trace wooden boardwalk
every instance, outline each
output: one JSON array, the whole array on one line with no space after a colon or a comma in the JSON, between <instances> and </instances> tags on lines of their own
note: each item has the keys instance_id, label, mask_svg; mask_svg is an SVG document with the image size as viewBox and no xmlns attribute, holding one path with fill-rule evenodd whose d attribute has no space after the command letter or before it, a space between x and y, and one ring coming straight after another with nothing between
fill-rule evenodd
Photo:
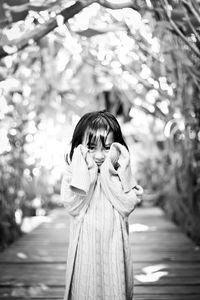
<instances>
[{"instance_id":1,"label":"wooden boardwalk","mask_svg":"<svg viewBox=\"0 0 200 300\"><path fill-rule=\"evenodd\" d=\"M191 242L180 229L167 219L159 208L137 208L129 219L130 223L130 238L132 247L135 279L135 300L200 300L200 249ZM13 299L17 300L28 299L47 299L51 300L62 299L64 292L65 275L66 255L68 242L69 224L69 220L64 209L58 209L53 211L46 221L30 233L24 236L13 244L4 252L0 254L0 299Z\"/></svg>"}]
</instances>

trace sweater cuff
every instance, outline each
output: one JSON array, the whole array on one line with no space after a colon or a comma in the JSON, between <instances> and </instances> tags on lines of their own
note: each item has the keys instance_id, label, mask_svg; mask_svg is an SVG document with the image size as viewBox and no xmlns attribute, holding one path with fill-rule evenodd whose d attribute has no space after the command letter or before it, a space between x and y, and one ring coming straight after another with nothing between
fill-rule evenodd
<instances>
[{"instance_id":1,"label":"sweater cuff","mask_svg":"<svg viewBox=\"0 0 200 300\"><path fill-rule=\"evenodd\" d=\"M135 179L133 178L132 173L129 166L129 168L126 169L128 170L123 170L123 169L119 167L118 172L120 180L121 181L124 192L126 193L133 189L137 184Z\"/></svg>"},{"instance_id":2,"label":"sweater cuff","mask_svg":"<svg viewBox=\"0 0 200 300\"><path fill-rule=\"evenodd\" d=\"M87 164L85 160L81 151L80 144L78 147L74 149L73 157L72 160L71 164L72 172L72 176L70 186L73 191L79 194L83 195L87 195L88 192L90 187L90 177Z\"/></svg>"},{"instance_id":3,"label":"sweater cuff","mask_svg":"<svg viewBox=\"0 0 200 300\"><path fill-rule=\"evenodd\" d=\"M132 174L130 162L130 156L128 151L125 146L122 145L118 143L113 143L111 147L110 158L113 166L116 166L114 165L118 164L117 172L121 182L124 192L126 193L133 189L136 184L137 184Z\"/></svg>"}]
</instances>

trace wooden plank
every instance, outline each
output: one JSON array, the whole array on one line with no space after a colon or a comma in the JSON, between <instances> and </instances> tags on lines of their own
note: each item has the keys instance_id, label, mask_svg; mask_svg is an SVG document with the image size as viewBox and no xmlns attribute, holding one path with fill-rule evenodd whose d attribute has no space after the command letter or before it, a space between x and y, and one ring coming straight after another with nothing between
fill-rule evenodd
<instances>
[{"instance_id":1,"label":"wooden plank","mask_svg":"<svg viewBox=\"0 0 200 300\"><path fill-rule=\"evenodd\" d=\"M198 300L200 299L200 295L190 295L192 294L186 295L175 295L177 294L169 295L157 295L153 294L143 295L136 295L138 294L134 295L134 300Z\"/></svg>"},{"instance_id":2,"label":"wooden plank","mask_svg":"<svg viewBox=\"0 0 200 300\"><path fill-rule=\"evenodd\" d=\"M8 299L7 296L6 296L1 297L0 295L0 300L10 299L10 300L14 299L12 300L24 300L22 299L31 300L41 300L45 299L44 297L45 296L37 297L38 298L32 297L30 295L27 297L28 296L21 297L23 296L18 297L14 297L10 296L9 297ZM57 296L59 297L52 297L54 298L50 297L46 298L47 299L54 300L63 300L63 297L59 296L61 297ZM193 300L197 300L195 299L190 299Z\"/></svg>"},{"instance_id":3,"label":"wooden plank","mask_svg":"<svg viewBox=\"0 0 200 300\"><path fill-rule=\"evenodd\" d=\"M181 270L181 272L193 270L200 272L200 264L198 263L193 262L193 263L189 262L185 263L173 262L169 262L162 264L158 262L154 263L145 262L141 262L135 261L133 258L133 266L134 270L141 270L139 269L145 270L148 268L152 270L177 270ZM59 270L60 266L61 266L65 264L65 262L54 262L56 261L50 262L44 262L46 261L40 262L41 261L35 262L36 261L31 262L27 262L23 261L24 262L13 262L7 263L9 262L1 263L0 265L2 270L8 267L6 266L13 265L13 268L17 268L21 267L23 268L30 264L31 269L42 267L40 268L44 268L47 266L50 268L58 268Z\"/></svg>"},{"instance_id":4,"label":"wooden plank","mask_svg":"<svg viewBox=\"0 0 200 300\"><path fill-rule=\"evenodd\" d=\"M199 300L199 295L177 295L173 294L173 298L172 295L136 295L134 296L134 300ZM27 299L27 297L24 299L39 300L45 299L44 297L45 296L34 298L36 297L30 297L30 295ZM63 300L63 297L61 297L57 296L59 297L54 298L56 297L46 298L46 299L57 300ZM15 300L21 300L25 298L19 297L21 298L15 297L9 297L10 300L12 299ZM0 296L0 300L5 300L6 298Z\"/></svg>"},{"instance_id":5,"label":"wooden plank","mask_svg":"<svg viewBox=\"0 0 200 300\"><path fill-rule=\"evenodd\" d=\"M58 262L62 262L66 261L67 255L67 245L64 250L60 248L52 249L48 249L49 247L42 248L36 249L23 249L23 248L11 251L5 255L0 256L0 264L6 262L10 262L11 260L14 262L21 262L25 261L30 262L38 261L42 262L43 261L47 261L51 262L53 261ZM147 262L157 262L155 261L163 262L174 261L181 262L191 262L200 263L200 258L199 253L192 252L190 253L186 252L166 251L160 251L152 249L141 251L141 249L132 249L133 258L135 261L142 262L146 261Z\"/></svg>"},{"instance_id":6,"label":"wooden plank","mask_svg":"<svg viewBox=\"0 0 200 300\"><path fill-rule=\"evenodd\" d=\"M66 264L49 264L51 263L43 264L45 263L35 264L24 263L18 264L5 264L7 263L1 265L1 269L4 270L1 275L0 286L15 285L26 285L24 284L30 285L34 283L36 284L42 283L48 285L60 285L64 284L65 278L65 270ZM176 284L183 285L194 284L192 285L199 284L200 286L200 264L197 266L191 265L187 266L178 264L162 265L146 265L142 268L138 263L133 266L134 267L135 283L145 285L149 285L154 284L156 279L156 285L172 285Z\"/></svg>"},{"instance_id":7,"label":"wooden plank","mask_svg":"<svg viewBox=\"0 0 200 300\"><path fill-rule=\"evenodd\" d=\"M2 287L0 290L0 298L5 299L15 299L17 298L21 300L24 299L30 299L33 297L37 299L52 299L59 298L63 299L64 295L64 286L62 287L50 286L46 286L42 284L39 285L25 286L11 287L13 288L6 287Z\"/></svg>"},{"instance_id":8,"label":"wooden plank","mask_svg":"<svg viewBox=\"0 0 200 300\"><path fill-rule=\"evenodd\" d=\"M182 299L182 295L199 295L200 297L200 285L169 285L165 286L153 285L154 284L146 286L139 285L135 285L135 289L134 289L136 296L137 294L142 295L149 295L153 294L157 295L161 295L165 294L173 296L174 294L179 295L181 296L181 300Z\"/></svg>"},{"instance_id":9,"label":"wooden plank","mask_svg":"<svg viewBox=\"0 0 200 300\"><path fill-rule=\"evenodd\" d=\"M134 296L134 300L199 300L199 295L178 295L172 294L174 295L141 295L136 295ZM36 297L29 297L25 299L38 300L46 299L57 300L63 300L63 297L53 297L48 298L40 297L34 298ZM25 298L19 297L10 297L9 299L21 300ZM0 296L0 300L5 300L6 298Z\"/></svg>"},{"instance_id":10,"label":"wooden plank","mask_svg":"<svg viewBox=\"0 0 200 300\"><path fill-rule=\"evenodd\" d=\"M57 297L63 297L64 293L64 287L51 286L47 286L40 284L42 285L23 286L19 287L15 287L11 289L7 288L1 288L0 293L0 297L3 297L3 295L6 295L7 299L12 299L12 297L23 297L20 299L31 297L40 297L43 299L51 299ZM192 296L196 295L200 296L200 286L164 286L158 287L155 285L150 286L135 286L135 295L146 296L148 296L148 300L152 299L151 296L158 295L160 300L163 295L167 295L172 300L174 295L181 297L178 299L183 300L182 295Z\"/></svg>"},{"instance_id":11,"label":"wooden plank","mask_svg":"<svg viewBox=\"0 0 200 300\"><path fill-rule=\"evenodd\" d=\"M177 251L181 253L189 251L189 252L200 253L200 248L191 244L186 244L185 247L177 247L179 246L175 244L177 243L172 243L166 246L166 245L162 243L158 244L149 244L147 239L146 243L140 244L137 242L136 244L136 241L132 241L131 246L132 244L133 249L137 250L142 249L142 251L155 250L163 252L164 251L173 251L177 252ZM6 253L9 253L14 251L27 250L31 249L29 244L24 243L22 244L15 245L17 244L15 244L6 249ZM65 241L62 243L50 243L53 249L61 249L65 250L66 249L62 247L67 247L69 242ZM44 244L40 244L41 249L45 249L50 247L47 246L50 245L46 243ZM0 253L0 259L3 254L4 256L4 251L3 253ZM31 248L34 249L36 248Z\"/></svg>"}]
</instances>

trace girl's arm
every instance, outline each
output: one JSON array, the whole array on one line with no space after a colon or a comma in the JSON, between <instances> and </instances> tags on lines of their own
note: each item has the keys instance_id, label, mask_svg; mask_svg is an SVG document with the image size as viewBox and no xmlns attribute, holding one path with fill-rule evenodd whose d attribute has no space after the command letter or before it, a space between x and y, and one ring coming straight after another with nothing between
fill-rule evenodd
<instances>
[{"instance_id":1,"label":"girl's arm","mask_svg":"<svg viewBox=\"0 0 200 300\"><path fill-rule=\"evenodd\" d=\"M106 195L108 199L112 204L118 211L122 216L128 216L141 201L140 197L143 192L143 188L136 184L136 182L132 174L130 163L130 156L128 150L122 145L118 143L113 143L110 150L109 154L101 168L101 175L102 186Z\"/></svg>"},{"instance_id":2,"label":"girl's arm","mask_svg":"<svg viewBox=\"0 0 200 300\"><path fill-rule=\"evenodd\" d=\"M62 181L61 186L61 197L63 202L69 213L73 216L80 215L78 214L84 213L88 206L90 201L90 197L91 191L94 186L97 176L97 167L95 163L89 158L89 154L86 148L81 145L79 145L74 151L73 157L71 163L67 165Z\"/></svg>"}]
</instances>

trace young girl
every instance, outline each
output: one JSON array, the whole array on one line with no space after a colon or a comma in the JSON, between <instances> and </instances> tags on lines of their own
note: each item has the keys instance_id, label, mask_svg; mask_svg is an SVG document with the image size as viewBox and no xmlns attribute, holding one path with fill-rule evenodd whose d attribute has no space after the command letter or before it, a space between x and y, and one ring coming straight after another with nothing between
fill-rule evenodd
<instances>
[{"instance_id":1,"label":"young girl","mask_svg":"<svg viewBox=\"0 0 200 300\"><path fill-rule=\"evenodd\" d=\"M133 281L131 251L129 246L128 225L128 216L134 209L137 204L141 201L138 197L143 194L141 186L137 185L131 173L129 153L128 148L123 138L119 124L114 116L108 112L104 111L98 111L85 114L78 123L73 134L71 146L71 150L67 159L67 167L61 185L61 196L71 217L70 236L67 263L65 299L80 300L126 300L133 299Z\"/></svg>"}]
</instances>

